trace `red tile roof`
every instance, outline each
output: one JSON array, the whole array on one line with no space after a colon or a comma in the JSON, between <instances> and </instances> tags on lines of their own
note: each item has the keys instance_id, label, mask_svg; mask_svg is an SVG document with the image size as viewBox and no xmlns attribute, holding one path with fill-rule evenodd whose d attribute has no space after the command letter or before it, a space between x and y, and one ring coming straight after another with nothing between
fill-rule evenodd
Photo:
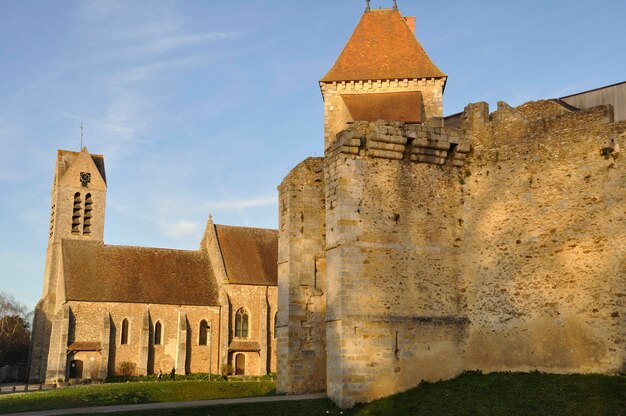
<instances>
[{"instance_id":1,"label":"red tile roof","mask_svg":"<svg viewBox=\"0 0 626 416\"><path fill-rule=\"evenodd\" d=\"M389 79L440 78L445 77L444 73L435 66L412 32L407 23L398 11L387 9L366 11L331 70L320 81L322 82L370 80Z\"/></svg>"},{"instance_id":2,"label":"red tile roof","mask_svg":"<svg viewBox=\"0 0 626 416\"><path fill-rule=\"evenodd\" d=\"M421 92L417 91L413 92L392 93L370 94L344 94L342 97L354 121L366 121L387 120L400 121L410 123L420 123L422 120L422 99Z\"/></svg>"},{"instance_id":3,"label":"red tile roof","mask_svg":"<svg viewBox=\"0 0 626 416\"><path fill-rule=\"evenodd\" d=\"M278 230L215 225L219 246L225 263L226 273L230 283L239 284L277 286L278 237Z\"/></svg>"},{"instance_id":4,"label":"red tile roof","mask_svg":"<svg viewBox=\"0 0 626 416\"><path fill-rule=\"evenodd\" d=\"M137 247L116 246L106 245L101 242L94 242L71 240L62 240L63 267L67 300L101 302L146 303L180 305L219 306L217 285L207 254L200 251L190 251Z\"/></svg>"}]
</instances>

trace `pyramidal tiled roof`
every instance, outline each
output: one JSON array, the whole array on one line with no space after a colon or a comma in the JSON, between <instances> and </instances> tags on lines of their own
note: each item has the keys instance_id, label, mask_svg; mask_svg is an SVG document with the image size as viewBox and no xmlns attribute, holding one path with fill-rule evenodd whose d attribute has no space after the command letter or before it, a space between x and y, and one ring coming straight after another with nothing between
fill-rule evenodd
<instances>
[{"instance_id":1,"label":"pyramidal tiled roof","mask_svg":"<svg viewBox=\"0 0 626 416\"><path fill-rule=\"evenodd\" d=\"M382 9L365 12L349 40L332 68L321 80L321 82L372 80L387 79L441 78L446 76L430 59L425 51L418 41L399 11L391 9Z\"/></svg>"}]
</instances>

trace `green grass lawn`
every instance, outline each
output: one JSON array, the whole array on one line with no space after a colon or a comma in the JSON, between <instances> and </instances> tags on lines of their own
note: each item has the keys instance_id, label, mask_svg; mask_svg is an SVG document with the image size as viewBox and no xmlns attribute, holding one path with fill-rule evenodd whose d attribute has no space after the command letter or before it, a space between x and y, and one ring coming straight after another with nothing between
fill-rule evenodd
<instances>
[{"instance_id":1,"label":"green grass lawn","mask_svg":"<svg viewBox=\"0 0 626 416\"><path fill-rule=\"evenodd\" d=\"M591 416L626 415L626 377L615 377L600 375L552 375L554 374L532 373L496 373L484 375L476 373L466 373L454 379L431 384L423 384L416 389L374 402L354 410L349 414L361 416L386 415L488 415L498 416L502 415Z\"/></svg>"},{"instance_id":2,"label":"green grass lawn","mask_svg":"<svg viewBox=\"0 0 626 416\"><path fill-rule=\"evenodd\" d=\"M454 379L435 383L422 383L418 388L345 411L340 410L328 399L293 402L261 403L252 405L237 405L111 414L117 416L206 416L217 415L262 416L292 415L303 416L385 416L389 415L432 416L468 416L472 415L505 416L513 415L554 416L626 416L626 377L595 375L554 375L538 373L496 373L484 375L477 373L466 373Z\"/></svg>"},{"instance_id":3,"label":"green grass lawn","mask_svg":"<svg viewBox=\"0 0 626 416\"><path fill-rule=\"evenodd\" d=\"M101 384L85 386L79 386L48 391L4 395L0 396L0 414L26 411L126 404L199 400L270 395L275 393L275 382L218 382L196 381L164 381L158 382Z\"/></svg>"}]
</instances>

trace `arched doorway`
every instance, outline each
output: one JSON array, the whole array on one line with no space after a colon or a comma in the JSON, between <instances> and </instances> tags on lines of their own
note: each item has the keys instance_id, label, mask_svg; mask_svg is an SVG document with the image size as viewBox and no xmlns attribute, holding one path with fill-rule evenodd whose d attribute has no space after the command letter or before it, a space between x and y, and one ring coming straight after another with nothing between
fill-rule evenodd
<instances>
[{"instance_id":1,"label":"arched doorway","mask_svg":"<svg viewBox=\"0 0 626 416\"><path fill-rule=\"evenodd\" d=\"M245 373L245 355L243 354L237 354L235 360L235 375L244 375Z\"/></svg>"},{"instance_id":2,"label":"arched doorway","mask_svg":"<svg viewBox=\"0 0 626 416\"><path fill-rule=\"evenodd\" d=\"M82 379L83 377L83 361L79 360L72 360L70 363L70 371L69 378L72 379Z\"/></svg>"}]
</instances>

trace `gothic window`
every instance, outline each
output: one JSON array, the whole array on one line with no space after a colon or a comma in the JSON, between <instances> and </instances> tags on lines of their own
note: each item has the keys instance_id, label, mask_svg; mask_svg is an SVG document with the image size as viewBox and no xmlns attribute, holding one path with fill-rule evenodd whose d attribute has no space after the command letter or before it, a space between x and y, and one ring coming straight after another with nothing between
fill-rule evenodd
<instances>
[{"instance_id":1,"label":"gothic window","mask_svg":"<svg viewBox=\"0 0 626 416\"><path fill-rule=\"evenodd\" d=\"M128 318L127 320L126 318L122 320L121 327L121 333L120 344L124 345L128 344L128 339L129 325Z\"/></svg>"},{"instance_id":2,"label":"gothic window","mask_svg":"<svg viewBox=\"0 0 626 416\"><path fill-rule=\"evenodd\" d=\"M245 308L241 308L236 312L235 323L235 336L242 338L248 338L249 331L248 333L249 318L248 313L243 309Z\"/></svg>"},{"instance_id":3,"label":"gothic window","mask_svg":"<svg viewBox=\"0 0 626 416\"><path fill-rule=\"evenodd\" d=\"M91 228L91 223L93 204L91 194L87 193L85 199L84 219L83 224L83 234L90 234L91 231L90 226Z\"/></svg>"},{"instance_id":4,"label":"gothic window","mask_svg":"<svg viewBox=\"0 0 626 416\"><path fill-rule=\"evenodd\" d=\"M80 234L80 223L81 205L82 201L81 198L80 193L75 193L74 197L74 201L72 219L72 226L71 230L72 234Z\"/></svg>"},{"instance_id":5,"label":"gothic window","mask_svg":"<svg viewBox=\"0 0 626 416\"><path fill-rule=\"evenodd\" d=\"M161 345L162 343L162 325L160 321L155 322L154 331L154 345Z\"/></svg>"},{"instance_id":6,"label":"gothic window","mask_svg":"<svg viewBox=\"0 0 626 416\"><path fill-rule=\"evenodd\" d=\"M209 343L208 342L210 327L207 322L206 320L202 320L199 325L199 332L198 345L205 346Z\"/></svg>"}]
</instances>

